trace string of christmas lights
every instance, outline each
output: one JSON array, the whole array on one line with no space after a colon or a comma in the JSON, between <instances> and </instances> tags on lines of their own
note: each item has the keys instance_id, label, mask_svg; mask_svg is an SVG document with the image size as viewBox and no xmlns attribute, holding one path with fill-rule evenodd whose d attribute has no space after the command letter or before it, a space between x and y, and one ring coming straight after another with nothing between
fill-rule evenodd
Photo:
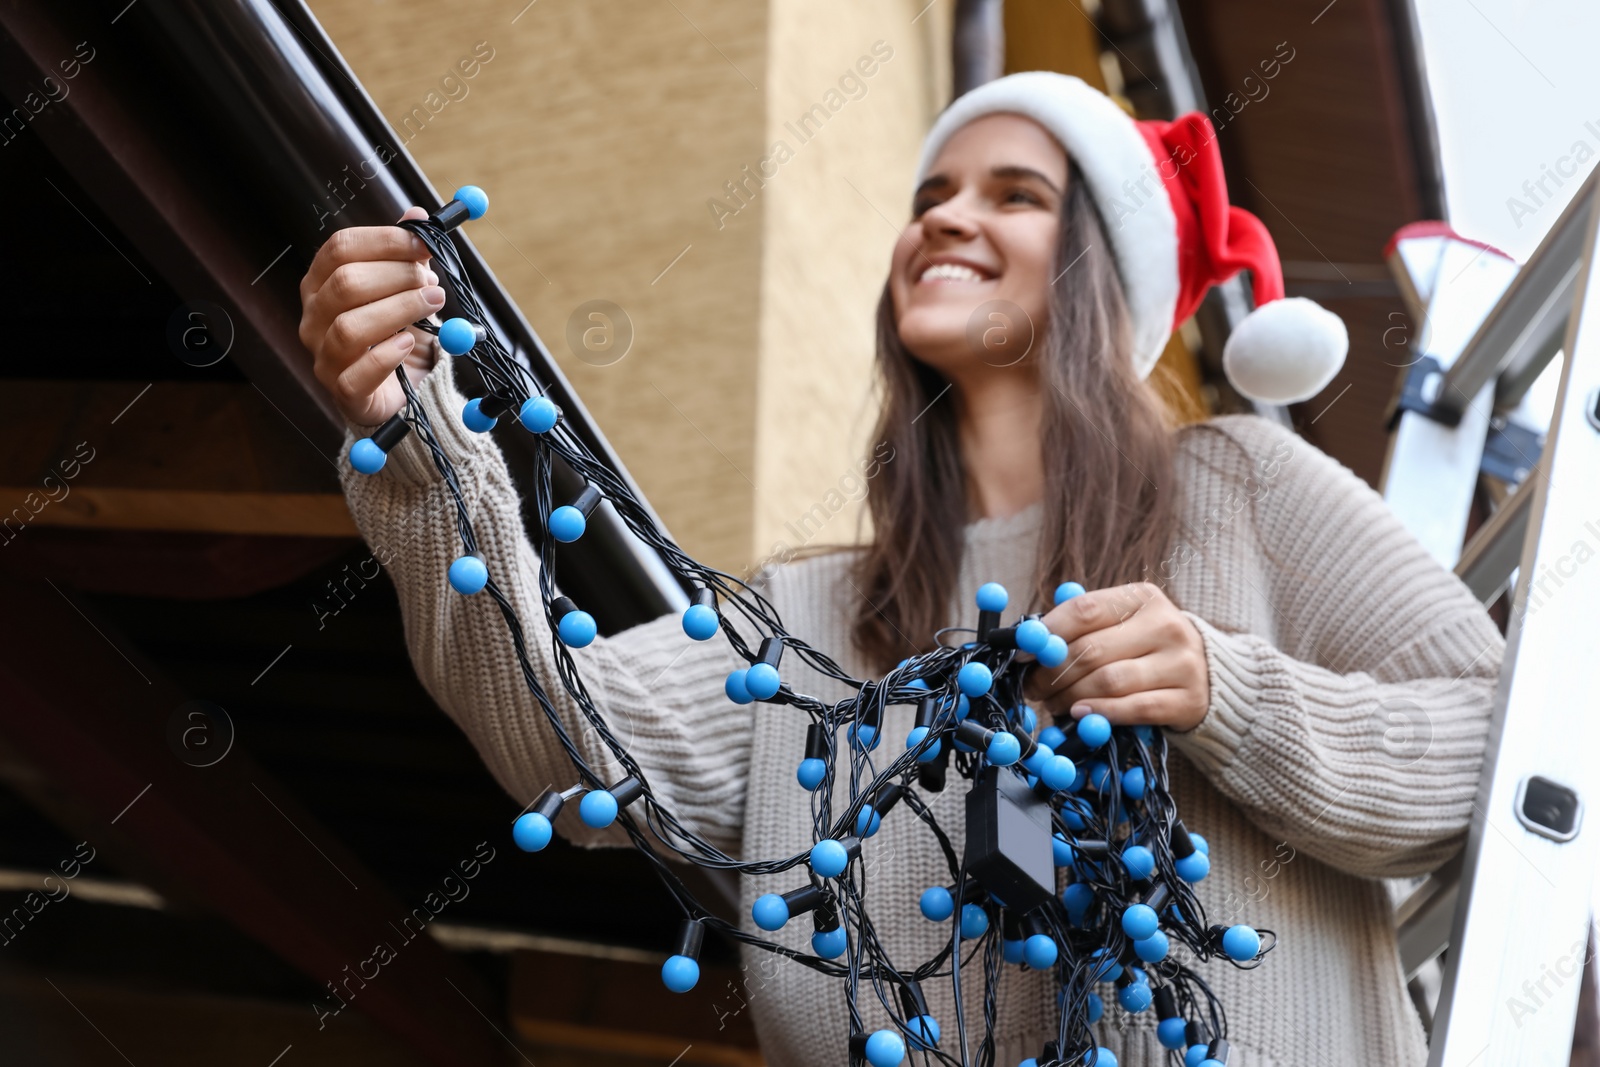
<instances>
[{"instance_id":1,"label":"string of christmas lights","mask_svg":"<svg viewBox=\"0 0 1600 1067\"><path fill-rule=\"evenodd\" d=\"M405 408L349 450L354 469L379 474L391 449L415 431L453 496L462 552L444 578L461 595L489 594L504 616L526 683L574 766L574 784L542 794L512 827L517 846L536 853L552 840L554 818L573 800L588 827L620 825L685 913L661 979L675 993L695 987L706 928L840 979L849 1009L851 1064L894 1067L909 1057L960 1067L993 1067L997 975L1001 965L1020 965L1048 974L1059 987L1057 1037L1019 1067L1117 1067L1112 1051L1097 1044L1091 1028L1108 1010L1100 991L1108 983L1119 1011L1157 1013L1157 1040L1184 1067L1225 1067L1230 1058L1225 1010L1195 970L1170 955L1177 939L1197 964L1218 960L1246 969L1258 966L1277 940L1271 931L1209 923L1194 887L1210 870L1209 844L1182 824L1169 790L1164 734L1150 726L1114 727L1100 714L1042 726L1022 697L1028 670L1064 664L1069 648L1033 614L1004 623L1009 594L995 582L977 589L978 627L935 634L938 648L905 660L881 679L851 678L833 659L787 631L773 604L742 579L695 562L664 534L630 488L574 435L546 391L491 330L449 232L488 210L484 191L467 185L430 218L399 223L424 241L464 313L437 326L419 321L450 357L471 361L485 390L466 404L460 418L474 432L488 433L509 415L540 442L532 494L547 527L537 538L542 603L554 640L559 681L623 773L608 781L585 760L528 659L525 634L514 607L483 562L454 469L402 367ZM682 629L696 642L724 638L748 664L726 677L726 699L788 706L810 719L795 785L812 793L814 845L795 856L738 860L695 833L657 798L646 775L591 700L574 655L598 636L594 617L558 590L553 544L577 541L602 501L692 590ZM950 882L928 887L915 904L928 922L949 923L949 940L935 956L914 965L892 961L873 924L872 908L906 908L912 902L868 900L861 846L890 817L917 819L945 860ZM751 923L770 933L809 913L812 953L799 952L725 920L700 903L678 877L667 854L686 862L771 880L775 889L754 901ZM967 789L965 844L959 855L922 796L946 789L952 767ZM985 1031L970 1060L959 965L982 956ZM786 656L850 687L851 697L829 704L785 682ZM948 1043L922 992L928 981L951 982L959 1036ZM915 724L900 746L884 746L884 712L897 704L916 707ZM583 478L578 496L558 504L551 480L557 458ZM863 995L877 1000L894 1025L867 1033L860 1008ZM732 611L764 636L753 650L729 619ZM1058 604L1085 591L1068 581L1055 591ZM847 774L847 802L836 809L834 782ZM1070 881L1056 892L1061 868Z\"/></svg>"}]
</instances>

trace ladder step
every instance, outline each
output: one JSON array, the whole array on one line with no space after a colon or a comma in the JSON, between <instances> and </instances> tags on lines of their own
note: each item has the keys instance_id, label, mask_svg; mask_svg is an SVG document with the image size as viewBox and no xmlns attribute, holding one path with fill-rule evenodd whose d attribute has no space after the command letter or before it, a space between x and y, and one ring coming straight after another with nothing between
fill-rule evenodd
<instances>
[{"instance_id":1,"label":"ladder step","mask_svg":"<svg viewBox=\"0 0 1600 1067\"><path fill-rule=\"evenodd\" d=\"M1404 973L1408 982L1425 965L1447 948L1459 893L1462 859L1459 855L1428 878L1397 906L1395 915L1398 947Z\"/></svg>"},{"instance_id":2,"label":"ladder step","mask_svg":"<svg viewBox=\"0 0 1600 1067\"><path fill-rule=\"evenodd\" d=\"M1484 604L1490 604L1507 585L1512 571L1518 566L1523 549L1535 486L1531 477L1477 531L1465 547L1454 569L1457 575Z\"/></svg>"}]
</instances>

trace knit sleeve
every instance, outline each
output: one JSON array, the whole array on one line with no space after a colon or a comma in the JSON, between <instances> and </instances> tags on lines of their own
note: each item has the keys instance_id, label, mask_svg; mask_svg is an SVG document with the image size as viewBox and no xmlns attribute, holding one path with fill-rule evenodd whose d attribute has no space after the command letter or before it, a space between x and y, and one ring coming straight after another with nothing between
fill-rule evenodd
<instances>
[{"instance_id":1,"label":"knit sleeve","mask_svg":"<svg viewBox=\"0 0 1600 1067\"><path fill-rule=\"evenodd\" d=\"M409 655L422 685L470 739L499 783L523 806L547 788L566 789L580 780L549 719L525 682L504 617L488 592L460 595L447 584L448 565L462 554L452 498L427 449L413 432L392 450L383 471L368 477L341 463L341 482L355 522L397 589ZM569 651L608 729L636 760L651 791L688 828L730 854L736 853L742 830L752 727L750 711L725 697L722 684L729 670L746 665L723 637L697 643L685 635L674 613ZM507 597L521 623L531 668L570 737L607 785L625 774L560 680L552 635L539 591L540 561L522 526L519 499L493 435L472 433L460 420L464 401L444 360L418 384L416 393L444 450L452 461L488 574ZM628 844L620 822L599 832L581 823L575 801L568 803L554 825L563 837L584 846ZM374 428L350 423L344 447ZM493 433L525 433L513 420ZM641 818L644 805L638 801L624 810Z\"/></svg>"},{"instance_id":2,"label":"knit sleeve","mask_svg":"<svg viewBox=\"0 0 1600 1067\"><path fill-rule=\"evenodd\" d=\"M1235 632L1185 611L1205 641L1211 693L1209 712L1197 727L1170 740L1264 831L1346 872L1375 878L1426 874L1462 846L1473 808L1504 646L1500 632L1465 585L1427 553L1374 491L1354 473L1298 436L1261 417L1217 419L1256 462L1235 472L1239 484L1256 486L1252 519L1240 514L1229 527L1240 544L1218 546L1235 559L1240 598L1269 605L1274 634ZM1270 480L1262 476L1276 457L1281 465Z\"/></svg>"}]
</instances>

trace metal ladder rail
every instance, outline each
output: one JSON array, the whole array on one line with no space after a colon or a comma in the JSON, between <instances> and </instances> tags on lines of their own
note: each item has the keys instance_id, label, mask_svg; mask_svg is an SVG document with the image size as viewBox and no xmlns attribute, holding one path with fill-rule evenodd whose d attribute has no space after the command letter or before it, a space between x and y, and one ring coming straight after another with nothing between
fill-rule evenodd
<instances>
[{"instance_id":1,"label":"metal ladder rail","mask_svg":"<svg viewBox=\"0 0 1600 1067\"><path fill-rule=\"evenodd\" d=\"M1483 354L1498 346L1506 369L1496 386L1496 407L1513 406L1558 349L1568 323L1599 171L1568 206L1541 245L1490 311L1468 310L1480 326L1455 359L1446 358L1445 378L1460 365L1485 366ZM1533 492L1516 492L1493 514L1461 552L1454 571L1487 606L1505 590L1522 555ZM1398 942L1404 972L1409 979L1446 948L1456 899L1459 863L1451 863L1423 883L1397 908ZM1416 321L1426 321L1435 292L1439 263L1413 256L1393 262ZM1413 503L1389 493L1386 479L1386 496L1395 513L1415 532ZM1439 389L1439 406L1464 395L1458 388ZM1395 425L1428 416L1410 411L1398 413ZM1465 386L1481 394L1483 385L1472 380L1479 372L1474 369ZM1465 504L1454 518L1464 530L1467 518ZM1427 456L1413 451L1411 461L1426 466ZM1544 477L1543 469L1534 470L1524 486ZM1442 307L1440 313L1452 314L1458 309ZM1556 293L1545 292L1543 285L1554 286Z\"/></svg>"},{"instance_id":2,"label":"metal ladder rail","mask_svg":"<svg viewBox=\"0 0 1600 1067\"><path fill-rule=\"evenodd\" d=\"M1463 416L1491 387L1503 400L1518 397L1553 351L1550 339L1565 316L1565 361L1551 426L1536 471L1454 563L1481 597L1501 589L1519 528L1523 534L1511 620L1486 759L1458 882L1436 876L1401 907L1400 941L1408 969L1438 952L1443 915L1450 914L1449 946L1431 1045L1430 1067L1565 1063L1570 1048L1591 910L1590 894L1600 853L1600 827L1584 824L1583 802L1600 791L1600 768L1590 756L1600 739L1600 701L1586 682L1586 669L1600 658L1600 567L1574 562L1568 552L1583 535L1600 536L1600 307L1600 272L1595 266L1600 182L1592 178L1449 367L1433 399L1461 403ZM1533 587L1547 569L1558 567L1563 581L1554 595L1540 598ZM1456 458L1472 445L1471 436L1435 435ZM1442 287L1435 287L1428 304L1436 316ZM1567 313L1556 298L1566 291L1573 297ZM1416 463L1426 463L1426 449L1413 449Z\"/></svg>"}]
</instances>

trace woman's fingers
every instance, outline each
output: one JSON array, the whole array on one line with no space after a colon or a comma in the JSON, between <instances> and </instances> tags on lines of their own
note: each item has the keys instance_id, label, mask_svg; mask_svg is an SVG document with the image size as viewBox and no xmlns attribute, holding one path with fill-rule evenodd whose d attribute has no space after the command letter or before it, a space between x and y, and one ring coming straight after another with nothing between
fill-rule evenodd
<instances>
[{"instance_id":1,"label":"woman's fingers","mask_svg":"<svg viewBox=\"0 0 1600 1067\"><path fill-rule=\"evenodd\" d=\"M1128 622L1088 634L1069 646L1068 658L1056 668L1037 666L1029 673L1024 694L1033 700L1046 701L1059 692L1076 684L1086 676L1112 662L1133 659L1150 654L1160 647L1151 628L1131 618Z\"/></svg>"},{"instance_id":2,"label":"woman's fingers","mask_svg":"<svg viewBox=\"0 0 1600 1067\"><path fill-rule=\"evenodd\" d=\"M403 401L403 393L385 389L395 369L415 347L415 339L409 330L403 330L369 348L342 372L331 387L332 392L355 422L365 425L377 425L388 419ZM364 406L367 414L356 414Z\"/></svg>"},{"instance_id":3,"label":"woman's fingers","mask_svg":"<svg viewBox=\"0 0 1600 1067\"><path fill-rule=\"evenodd\" d=\"M445 295L441 287L435 285L404 291L342 312L330 322L318 353L319 376L328 384L359 358L366 349L384 340L413 322L424 319L444 305Z\"/></svg>"},{"instance_id":4,"label":"woman's fingers","mask_svg":"<svg viewBox=\"0 0 1600 1067\"><path fill-rule=\"evenodd\" d=\"M1102 715L1114 725L1161 725L1180 729L1187 728L1185 718L1190 700L1190 691L1180 688L1164 688L1133 693L1125 696L1099 698L1092 701L1086 710L1073 713L1072 717L1077 720L1092 712Z\"/></svg>"},{"instance_id":5,"label":"woman's fingers","mask_svg":"<svg viewBox=\"0 0 1600 1067\"><path fill-rule=\"evenodd\" d=\"M317 313L330 322L340 314L406 291L439 285L437 274L422 263L378 260L344 264L337 268L313 297Z\"/></svg>"},{"instance_id":6,"label":"woman's fingers","mask_svg":"<svg viewBox=\"0 0 1600 1067\"><path fill-rule=\"evenodd\" d=\"M397 226L373 226L369 227L348 227L334 232L318 251L302 281L302 297L306 298L320 290L332 273L344 264L384 260L423 262L430 258L427 246L411 232ZM402 218L421 218L427 214L412 215L413 207Z\"/></svg>"},{"instance_id":7,"label":"woman's fingers","mask_svg":"<svg viewBox=\"0 0 1600 1067\"><path fill-rule=\"evenodd\" d=\"M1105 698L1122 697L1140 692L1184 685L1188 682L1185 661L1177 654L1165 650L1133 658L1112 661L1090 672L1071 685L1059 690L1049 698L1054 710L1064 710L1072 704L1085 701L1092 703Z\"/></svg>"}]
</instances>

